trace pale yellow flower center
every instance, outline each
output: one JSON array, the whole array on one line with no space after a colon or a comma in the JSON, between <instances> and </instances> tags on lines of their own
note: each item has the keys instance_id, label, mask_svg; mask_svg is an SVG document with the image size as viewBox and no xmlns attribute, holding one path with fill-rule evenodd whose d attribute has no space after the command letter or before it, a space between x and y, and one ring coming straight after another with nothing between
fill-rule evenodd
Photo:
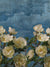
<instances>
[{"instance_id":1,"label":"pale yellow flower center","mask_svg":"<svg viewBox=\"0 0 50 67\"><path fill-rule=\"evenodd\" d=\"M8 52L12 49L7 49L7 53Z\"/></svg>"},{"instance_id":2,"label":"pale yellow flower center","mask_svg":"<svg viewBox=\"0 0 50 67\"><path fill-rule=\"evenodd\" d=\"M39 38L41 41L41 36Z\"/></svg>"},{"instance_id":3,"label":"pale yellow flower center","mask_svg":"<svg viewBox=\"0 0 50 67\"><path fill-rule=\"evenodd\" d=\"M4 37L3 36L3 41L6 41Z\"/></svg>"},{"instance_id":4,"label":"pale yellow flower center","mask_svg":"<svg viewBox=\"0 0 50 67\"><path fill-rule=\"evenodd\" d=\"M39 49L40 53L42 50L43 49Z\"/></svg>"}]
</instances>

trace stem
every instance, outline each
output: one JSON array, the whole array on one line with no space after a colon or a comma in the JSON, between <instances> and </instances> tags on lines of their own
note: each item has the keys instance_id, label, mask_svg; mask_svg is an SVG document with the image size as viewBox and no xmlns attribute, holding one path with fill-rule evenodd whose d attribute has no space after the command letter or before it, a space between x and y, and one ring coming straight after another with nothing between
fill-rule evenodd
<instances>
[{"instance_id":1,"label":"stem","mask_svg":"<svg viewBox=\"0 0 50 67\"><path fill-rule=\"evenodd\" d=\"M7 43L4 43L4 48L6 44Z\"/></svg>"},{"instance_id":2,"label":"stem","mask_svg":"<svg viewBox=\"0 0 50 67\"><path fill-rule=\"evenodd\" d=\"M31 66L33 67L38 63L40 64L45 60L41 59L40 59L36 60L36 62ZM41 63L39 63L39 62L40 62Z\"/></svg>"},{"instance_id":3,"label":"stem","mask_svg":"<svg viewBox=\"0 0 50 67\"><path fill-rule=\"evenodd\" d=\"M39 62L37 62L33 64L32 67L33 67Z\"/></svg>"}]
</instances>

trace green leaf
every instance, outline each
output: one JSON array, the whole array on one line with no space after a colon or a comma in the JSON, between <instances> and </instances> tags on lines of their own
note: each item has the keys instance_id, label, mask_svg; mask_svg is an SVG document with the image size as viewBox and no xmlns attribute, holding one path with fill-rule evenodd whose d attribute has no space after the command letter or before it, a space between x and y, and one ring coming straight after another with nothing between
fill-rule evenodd
<instances>
[{"instance_id":1,"label":"green leaf","mask_svg":"<svg viewBox=\"0 0 50 67\"><path fill-rule=\"evenodd\" d=\"M9 41L7 45L9 46L10 45L14 45L13 41L10 41L10 43Z\"/></svg>"},{"instance_id":2,"label":"green leaf","mask_svg":"<svg viewBox=\"0 0 50 67\"><path fill-rule=\"evenodd\" d=\"M28 41L30 39L27 37L24 38Z\"/></svg>"}]
</instances>

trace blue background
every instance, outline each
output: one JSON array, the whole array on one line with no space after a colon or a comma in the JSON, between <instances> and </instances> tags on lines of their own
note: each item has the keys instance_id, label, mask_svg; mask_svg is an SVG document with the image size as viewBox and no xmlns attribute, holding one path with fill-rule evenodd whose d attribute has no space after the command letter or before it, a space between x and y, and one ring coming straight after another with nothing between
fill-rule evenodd
<instances>
[{"instance_id":1,"label":"blue background","mask_svg":"<svg viewBox=\"0 0 50 67\"><path fill-rule=\"evenodd\" d=\"M45 28L50 27L50 0L0 0L0 25L3 25L7 30L8 32L8 27L10 26L16 29L16 31L18 31L17 37L21 36L24 37L29 37L29 38L33 37L33 26L37 24L43 24L44 29Z\"/></svg>"}]
</instances>

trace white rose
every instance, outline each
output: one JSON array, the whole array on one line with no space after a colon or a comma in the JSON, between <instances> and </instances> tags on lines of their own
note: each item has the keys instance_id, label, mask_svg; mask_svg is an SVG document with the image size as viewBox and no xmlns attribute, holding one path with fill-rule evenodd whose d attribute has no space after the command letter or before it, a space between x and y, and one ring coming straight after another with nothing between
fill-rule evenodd
<instances>
[{"instance_id":1,"label":"white rose","mask_svg":"<svg viewBox=\"0 0 50 67\"><path fill-rule=\"evenodd\" d=\"M2 55L0 53L0 64L2 61Z\"/></svg>"},{"instance_id":2,"label":"white rose","mask_svg":"<svg viewBox=\"0 0 50 67\"><path fill-rule=\"evenodd\" d=\"M35 51L38 56L43 57L47 54L47 47L45 46L39 45L41 46L36 47Z\"/></svg>"},{"instance_id":3,"label":"white rose","mask_svg":"<svg viewBox=\"0 0 50 67\"><path fill-rule=\"evenodd\" d=\"M1 41L5 43L13 40L13 36L8 34L4 35L3 35L1 39Z\"/></svg>"},{"instance_id":4,"label":"white rose","mask_svg":"<svg viewBox=\"0 0 50 67\"><path fill-rule=\"evenodd\" d=\"M46 31L46 33L50 35L50 28L47 28Z\"/></svg>"},{"instance_id":5,"label":"white rose","mask_svg":"<svg viewBox=\"0 0 50 67\"><path fill-rule=\"evenodd\" d=\"M4 30L3 26L0 26L0 34L6 33L5 32L5 28Z\"/></svg>"},{"instance_id":6,"label":"white rose","mask_svg":"<svg viewBox=\"0 0 50 67\"><path fill-rule=\"evenodd\" d=\"M37 35L37 40L42 42L47 41L49 40L49 36L45 35L47 34L41 34L41 33Z\"/></svg>"},{"instance_id":7,"label":"white rose","mask_svg":"<svg viewBox=\"0 0 50 67\"><path fill-rule=\"evenodd\" d=\"M50 62L48 62L44 64L44 67L50 67Z\"/></svg>"},{"instance_id":8,"label":"white rose","mask_svg":"<svg viewBox=\"0 0 50 67\"><path fill-rule=\"evenodd\" d=\"M45 58L44 63L44 67L50 67L50 56L49 56Z\"/></svg>"},{"instance_id":9,"label":"white rose","mask_svg":"<svg viewBox=\"0 0 50 67\"><path fill-rule=\"evenodd\" d=\"M15 67L26 67L26 64L27 60L26 56L25 56L22 54L18 54L18 55L14 57Z\"/></svg>"},{"instance_id":10,"label":"white rose","mask_svg":"<svg viewBox=\"0 0 50 67\"><path fill-rule=\"evenodd\" d=\"M5 47L2 51L4 56L8 58L12 58L15 52L12 46L9 46Z\"/></svg>"},{"instance_id":11,"label":"white rose","mask_svg":"<svg viewBox=\"0 0 50 67\"><path fill-rule=\"evenodd\" d=\"M28 59L31 59L34 55L34 50L32 49L28 51L27 55Z\"/></svg>"},{"instance_id":12,"label":"white rose","mask_svg":"<svg viewBox=\"0 0 50 67\"><path fill-rule=\"evenodd\" d=\"M50 38L48 41L49 46L48 44L48 48L50 48Z\"/></svg>"},{"instance_id":13,"label":"white rose","mask_svg":"<svg viewBox=\"0 0 50 67\"><path fill-rule=\"evenodd\" d=\"M48 43L50 46L50 40L49 38Z\"/></svg>"},{"instance_id":14,"label":"white rose","mask_svg":"<svg viewBox=\"0 0 50 67\"><path fill-rule=\"evenodd\" d=\"M17 32L15 31L16 30L10 27L9 28L9 33L12 34L17 34Z\"/></svg>"},{"instance_id":15,"label":"white rose","mask_svg":"<svg viewBox=\"0 0 50 67\"><path fill-rule=\"evenodd\" d=\"M36 32L40 32L44 31L43 26L42 28L42 24L40 24L33 27L33 28Z\"/></svg>"},{"instance_id":16,"label":"white rose","mask_svg":"<svg viewBox=\"0 0 50 67\"><path fill-rule=\"evenodd\" d=\"M17 48L22 48L26 46L27 45L27 41L23 38L21 37L17 38L13 38L15 39L13 41L15 45L13 45Z\"/></svg>"}]
</instances>

